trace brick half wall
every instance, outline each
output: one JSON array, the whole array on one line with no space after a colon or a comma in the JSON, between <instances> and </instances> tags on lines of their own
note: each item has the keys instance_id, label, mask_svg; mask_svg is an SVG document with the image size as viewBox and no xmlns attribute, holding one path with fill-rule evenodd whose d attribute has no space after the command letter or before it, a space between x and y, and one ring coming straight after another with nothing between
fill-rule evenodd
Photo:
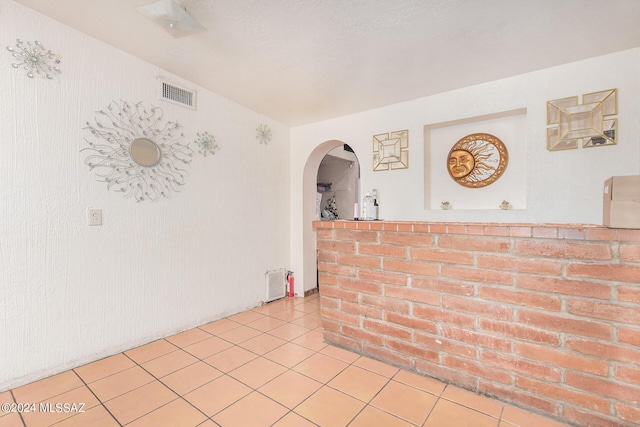
<instances>
[{"instance_id":1,"label":"brick half wall","mask_svg":"<svg viewBox=\"0 0 640 427\"><path fill-rule=\"evenodd\" d=\"M394 222L317 221L313 223L317 236L319 283L324 338L329 342L384 361L581 426L607 427L640 426L640 230L619 230L587 225L560 225Z\"/></svg>"}]
</instances>

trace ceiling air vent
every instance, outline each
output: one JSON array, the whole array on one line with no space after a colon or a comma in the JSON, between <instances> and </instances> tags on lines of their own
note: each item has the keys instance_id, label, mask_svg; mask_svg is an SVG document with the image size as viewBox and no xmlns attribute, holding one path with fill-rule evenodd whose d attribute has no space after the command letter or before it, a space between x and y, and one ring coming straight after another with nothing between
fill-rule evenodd
<instances>
[{"instance_id":1,"label":"ceiling air vent","mask_svg":"<svg viewBox=\"0 0 640 427\"><path fill-rule=\"evenodd\" d=\"M196 95L195 91L190 90L183 88L177 86L164 81L161 81L161 94L160 99L165 101L184 106L188 107L192 109L196 109Z\"/></svg>"}]
</instances>

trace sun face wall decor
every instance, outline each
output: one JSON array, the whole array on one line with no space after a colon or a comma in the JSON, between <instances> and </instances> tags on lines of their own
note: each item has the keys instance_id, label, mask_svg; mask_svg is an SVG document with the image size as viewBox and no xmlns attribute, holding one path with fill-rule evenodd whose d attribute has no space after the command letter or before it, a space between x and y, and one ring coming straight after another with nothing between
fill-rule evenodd
<instances>
[{"instance_id":1,"label":"sun face wall decor","mask_svg":"<svg viewBox=\"0 0 640 427\"><path fill-rule=\"evenodd\" d=\"M594 147L612 145L617 144L617 119L611 117L617 114L617 89L611 89L582 95L582 105L578 101L577 96L560 99L547 102L547 125L555 125L547 129L547 147L548 151L554 151L578 148L581 140L583 147Z\"/></svg>"},{"instance_id":2,"label":"sun face wall decor","mask_svg":"<svg viewBox=\"0 0 640 427\"><path fill-rule=\"evenodd\" d=\"M471 188L478 188L487 186L498 180L504 172L508 164L508 151L502 141L493 135L482 133L475 133L464 137L454 144L448 154L447 161L447 169L451 178L460 185Z\"/></svg>"},{"instance_id":3,"label":"sun face wall decor","mask_svg":"<svg viewBox=\"0 0 640 427\"><path fill-rule=\"evenodd\" d=\"M402 130L373 136L373 171L379 171L401 169L408 169L408 130Z\"/></svg>"}]
</instances>

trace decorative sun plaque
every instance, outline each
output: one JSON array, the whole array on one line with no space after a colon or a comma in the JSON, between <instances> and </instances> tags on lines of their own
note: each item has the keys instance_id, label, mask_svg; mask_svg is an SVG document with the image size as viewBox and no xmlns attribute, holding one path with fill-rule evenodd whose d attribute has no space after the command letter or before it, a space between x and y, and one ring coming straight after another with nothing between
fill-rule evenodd
<instances>
[{"instance_id":1,"label":"decorative sun plaque","mask_svg":"<svg viewBox=\"0 0 640 427\"><path fill-rule=\"evenodd\" d=\"M555 125L547 129L547 147L548 151L554 151L578 148L581 141L583 147L594 147L612 145L617 144L617 119L611 117L617 114L617 88L598 92L582 95L582 103L580 104L577 96L555 100L547 102L547 125Z\"/></svg>"},{"instance_id":2,"label":"decorative sun plaque","mask_svg":"<svg viewBox=\"0 0 640 427\"><path fill-rule=\"evenodd\" d=\"M408 130L402 130L373 136L373 170L378 171L400 169L404 169L408 168Z\"/></svg>"},{"instance_id":3,"label":"decorative sun plaque","mask_svg":"<svg viewBox=\"0 0 640 427\"><path fill-rule=\"evenodd\" d=\"M471 188L478 188L487 186L498 180L506 169L508 162L508 151L502 141L493 135L482 133L475 133L464 137L454 144L448 155L447 162L447 169L452 179L460 185Z\"/></svg>"}]
</instances>

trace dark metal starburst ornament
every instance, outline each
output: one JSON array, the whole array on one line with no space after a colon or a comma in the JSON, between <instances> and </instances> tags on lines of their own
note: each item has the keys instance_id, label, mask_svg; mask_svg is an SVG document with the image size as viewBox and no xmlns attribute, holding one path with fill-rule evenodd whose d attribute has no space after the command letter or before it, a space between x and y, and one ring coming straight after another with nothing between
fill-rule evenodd
<instances>
[{"instance_id":1,"label":"dark metal starburst ornament","mask_svg":"<svg viewBox=\"0 0 640 427\"><path fill-rule=\"evenodd\" d=\"M12 63L12 67L16 68L22 68L27 71L27 77L32 78L36 75L41 75L43 78L52 79L55 72L59 72L58 64L60 63L60 57L55 54L50 50L45 49L38 41L24 43L22 40L18 39L15 48L7 45L7 50L11 53L13 57L17 58L18 62Z\"/></svg>"}]
</instances>

